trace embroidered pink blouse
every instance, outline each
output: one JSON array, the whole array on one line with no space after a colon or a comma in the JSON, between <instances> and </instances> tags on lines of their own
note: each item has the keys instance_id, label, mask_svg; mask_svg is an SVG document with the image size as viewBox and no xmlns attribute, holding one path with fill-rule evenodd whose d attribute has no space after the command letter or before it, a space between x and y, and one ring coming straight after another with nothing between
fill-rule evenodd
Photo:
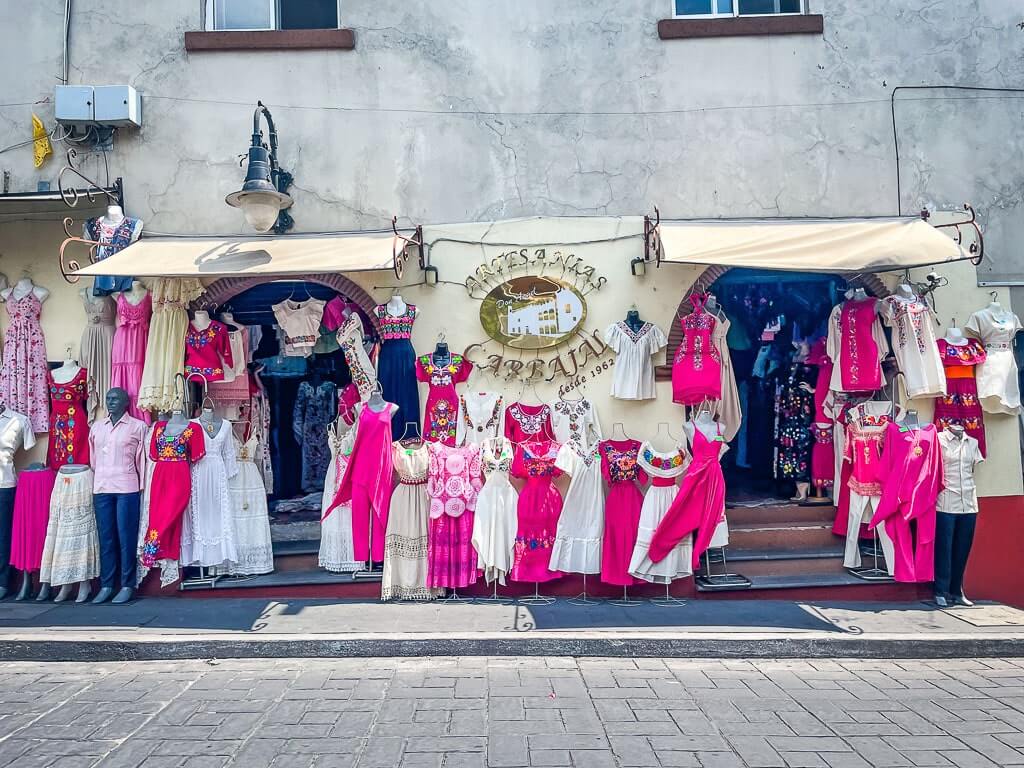
<instances>
[{"instance_id":1,"label":"embroidered pink blouse","mask_svg":"<svg viewBox=\"0 0 1024 768\"><path fill-rule=\"evenodd\" d=\"M185 368L185 378L199 380L200 373L208 383L224 380L224 367L234 365L227 326L213 319L207 328L199 330L191 322L186 333Z\"/></svg>"}]
</instances>

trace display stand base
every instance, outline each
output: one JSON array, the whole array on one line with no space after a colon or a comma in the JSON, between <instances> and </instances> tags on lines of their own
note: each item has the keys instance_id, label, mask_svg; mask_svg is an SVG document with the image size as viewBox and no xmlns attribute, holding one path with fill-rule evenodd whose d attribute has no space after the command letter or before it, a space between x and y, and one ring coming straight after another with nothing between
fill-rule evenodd
<instances>
[{"instance_id":1,"label":"display stand base","mask_svg":"<svg viewBox=\"0 0 1024 768\"><path fill-rule=\"evenodd\" d=\"M460 595L455 589L450 589L448 593L445 597L439 599L439 601L448 604L468 604L473 602L474 598Z\"/></svg>"},{"instance_id":2,"label":"display stand base","mask_svg":"<svg viewBox=\"0 0 1024 768\"><path fill-rule=\"evenodd\" d=\"M373 562L365 562L363 569L353 572L352 577L353 581L365 582L378 581L382 581L383 573L382 569L375 569Z\"/></svg>"},{"instance_id":3,"label":"display stand base","mask_svg":"<svg viewBox=\"0 0 1024 768\"><path fill-rule=\"evenodd\" d=\"M875 567L868 567L866 568L848 568L847 571L852 575L862 580L876 582L893 582L894 578L888 574L886 570Z\"/></svg>"},{"instance_id":4,"label":"display stand base","mask_svg":"<svg viewBox=\"0 0 1024 768\"><path fill-rule=\"evenodd\" d=\"M628 587L623 587L623 597L618 599L612 599L607 601L609 604L625 606L633 606L642 604L642 600L630 598L628 594Z\"/></svg>"},{"instance_id":5,"label":"display stand base","mask_svg":"<svg viewBox=\"0 0 1024 768\"><path fill-rule=\"evenodd\" d=\"M583 581L583 592L575 597L567 600L568 603L574 605L588 605L595 604L600 601L589 598L587 591L587 575L582 573Z\"/></svg>"},{"instance_id":6,"label":"display stand base","mask_svg":"<svg viewBox=\"0 0 1024 768\"><path fill-rule=\"evenodd\" d=\"M205 567L199 566L199 576L180 580L179 591L185 591L199 589L213 589L223 576L219 575L210 575Z\"/></svg>"},{"instance_id":7,"label":"display stand base","mask_svg":"<svg viewBox=\"0 0 1024 768\"><path fill-rule=\"evenodd\" d=\"M720 560L712 550L708 550L704 553L705 567L705 573L695 577L695 584L704 591L749 589L753 586L750 579L740 574L728 572L726 550L724 546L717 549L720 554ZM721 562L723 566L723 573L717 574L711 574L711 562Z\"/></svg>"},{"instance_id":8,"label":"display stand base","mask_svg":"<svg viewBox=\"0 0 1024 768\"><path fill-rule=\"evenodd\" d=\"M687 601L684 599L674 597L670 595L670 584L665 584L665 593L664 597L651 598L649 602L655 605L666 607L685 605Z\"/></svg>"},{"instance_id":9,"label":"display stand base","mask_svg":"<svg viewBox=\"0 0 1024 768\"><path fill-rule=\"evenodd\" d=\"M493 585L492 594L491 596L476 598L476 602L483 602L504 605L508 605L514 603L514 598L502 596L498 596L497 589L498 583L496 579L492 584Z\"/></svg>"},{"instance_id":10,"label":"display stand base","mask_svg":"<svg viewBox=\"0 0 1024 768\"><path fill-rule=\"evenodd\" d=\"M811 496L800 502L799 501L799 506L829 506L833 505L833 500L829 497L815 497Z\"/></svg>"},{"instance_id":11,"label":"display stand base","mask_svg":"<svg viewBox=\"0 0 1024 768\"><path fill-rule=\"evenodd\" d=\"M539 592L539 583L535 583L535 590L534 594L529 596L518 598L517 601L519 604L530 605L549 605L555 602L556 598L549 596L541 595Z\"/></svg>"}]
</instances>

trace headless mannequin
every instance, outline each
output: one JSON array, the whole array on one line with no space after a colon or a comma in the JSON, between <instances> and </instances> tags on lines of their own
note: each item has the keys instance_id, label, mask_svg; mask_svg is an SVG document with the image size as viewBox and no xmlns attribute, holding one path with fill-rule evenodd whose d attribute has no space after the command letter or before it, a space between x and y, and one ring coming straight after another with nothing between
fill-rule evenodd
<instances>
[{"instance_id":1,"label":"headless mannequin","mask_svg":"<svg viewBox=\"0 0 1024 768\"><path fill-rule=\"evenodd\" d=\"M963 346L967 344L969 340L965 337L961 329L957 327L951 327L947 329L944 339L947 343L954 346Z\"/></svg>"},{"instance_id":2,"label":"headless mannequin","mask_svg":"<svg viewBox=\"0 0 1024 768\"><path fill-rule=\"evenodd\" d=\"M90 581L83 581L78 583L78 589L75 602L80 604L87 602L90 594ZM88 469L89 465L77 464L68 464L59 468L59 475L69 475L78 474ZM65 602L70 596L74 584L63 584L53 602Z\"/></svg>"},{"instance_id":3,"label":"headless mannequin","mask_svg":"<svg viewBox=\"0 0 1024 768\"><path fill-rule=\"evenodd\" d=\"M396 293L391 298L386 305L386 310L390 316L398 317L404 314L407 310L407 305L401 295Z\"/></svg>"},{"instance_id":4,"label":"headless mannequin","mask_svg":"<svg viewBox=\"0 0 1024 768\"><path fill-rule=\"evenodd\" d=\"M645 323L640 317L639 313L636 309L632 309L627 312L625 319L625 324L635 333L639 333Z\"/></svg>"},{"instance_id":5,"label":"headless mannequin","mask_svg":"<svg viewBox=\"0 0 1024 768\"><path fill-rule=\"evenodd\" d=\"M391 405L382 396L379 383L375 385L375 387L366 404L372 412L379 413L383 411Z\"/></svg>"},{"instance_id":6,"label":"headless mannequin","mask_svg":"<svg viewBox=\"0 0 1024 768\"><path fill-rule=\"evenodd\" d=\"M209 313L205 310L196 310L191 323L194 328L199 331L206 330L210 325L212 321Z\"/></svg>"},{"instance_id":7,"label":"headless mannequin","mask_svg":"<svg viewBox=\"0 0 1024 768\"><path fill-rule=\"evenodd\" d=\"M147 289L143 283L137 280L134 280L130 289L124 292L126 300L131 304L136 306L142 302L148 293Z\"/></svg>"},{"instance_id":8,"label":"headless mannequin","mask_svg":"<svg viewBox=\"0 0 1024 768\"><path fill-rule=\"evenodd\" d=\"M898 423L903 427L916 430L920 428L920 425L917 411L909 408Z\"/></svg>"},{"instance_id":9,"label":"headless mannequin","mask_svg":"<svg viewBox=\"0 0 1024 768\"><path fill-rule=\"evenodd\" d=\"M917 299L917 297L910 285L903 283L898 285L895 293L899 298L910 301Z\"/></svg>"},{"instance_id":10,"label":"headless mannequin","mask_svg":"<svg viewBox=\"0 0 1024 768\"><path fill-rule=\"evenodd\" d=\"M182 410L178 408L172 411L170 418L167 422L163 432L170 437L176 437L182 433L189 423Z\"/></svg>"},{"instance_id":11,"label":"headless mannequin","mask_svg":"<svg viewBox=\"0 0 1024 768\"><path fill-rule=\"evenodd\" d=\"M60 367L51 371L51 375L54 381L59 384L65 384L71 381L79 372L82 369L77 360L71 358L70 347L68 349L68 355Z\"/></svg>"},{"instance_id":12,"label":"headless mannequin","mask_svg":"<svg viewBox=\"0 0 1024 768\"><path fill-rule=\"evenodd\" d=\"M207 435L211 438L215 437L219 432L222 426L224 420L221 416L217 414L213 408L204 406L199 417L199 421Z\"/></svg>"},{"instance_id":13,"label":"headless mannequin","mask_svg":"<svg viewBox=\"0 0 1024 768\"><path fill-rule=\"evenodd\" d=\"M623 442L630 440L624 429L624 425L620 421L613 424L611 439L612 441Z\"/></svg>"},{"instance_id":14,"label":"headless mannequin","mask_svg":"<svg viewBox=\"0 0 1024 768\"><path fill-rule=\"evenodd\" d=\"M33 293L40 302L44 302L49 295L48 290L40 286L35 285L28 276L22 278L12 287L0 291L0 298L6 301L12 298L15 300L20 300Z\"/></svg>"},{"instance_id":15,"label":"headless mannequin","mask_svg":"<svg viewBox=\"0 0 1024 768\"><path fill-rule=\"evenodd\" d=\"M711 441L715 441L719 439L719 426L708 410L700 410L692 420L684 423L683 428L691 445L693 444L695 430L699 429L704 437Z\"/></svg>"},{"instance_id":16,"label":"headless mannequin","mask_svg":"<svg viewBox=\"0 0 1024 768\"><path fill-rule=\"evenodd\" d=\"M122 208L118 205L110 205L102 218L103 223L109 226L115 226L121 223L125 217Z\"/></svg>"},{"instance_id":17,"label":"headless mannequin","mask_svg":"<svg viewBox=\"0 0 1024 768\"><path fill-rule=\"evenodd\" d=\"M451 362L451 354L447 343L440 341L436 345L435 349L432 355L432 361L434 365L445 366Z\"/></svg>"}]
</instances>

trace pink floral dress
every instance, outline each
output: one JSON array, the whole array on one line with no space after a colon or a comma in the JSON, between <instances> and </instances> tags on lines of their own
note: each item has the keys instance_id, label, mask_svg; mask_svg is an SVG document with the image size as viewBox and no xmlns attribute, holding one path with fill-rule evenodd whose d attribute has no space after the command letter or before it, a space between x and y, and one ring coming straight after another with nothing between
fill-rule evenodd
<instances>
[{"instance_id":1,"label":"pink floral dress","mask_svg":"<svg viewBox=\"0 0 1024 768\"><path fill-rule=\"evenodd\" d=\"M452 447L440 442L427 443L429 455L427 490L430 501L430 518L428 540L428 559L427 588L460 588L476 583L478 559L472 545L472 534L477 497L482 484L482 465L479 446Z\"/></svg>"},{"instance_id":2,"label":"pink floral dress","mask_svg":"<svg viewBox=\"0 0 1024 768\"><path fill-rule=\"evenodd\" d=\"M429 383L429 389L424 420L424 437L425 441L440 442L455 447L459 401L455 385L467 381L473 365L458 354L451 354L447 364L441 366L435 362L434 355L428 354L419 357L416 362L416 377L418 381Z\"/></svg>"},{"instance_id":3,"label":"pink floral dress","mask_svg":"<svg viewBox=\"0 0 1024 768\"><path fill-rule=\"evenodd\" d=\"M563 473L556 467L559 444L549 441L524 444L516 454L511 469L513 476L525 479L526 483L518 497L517 513L518 525L513 551L513 562L509 575L513 581L530 582L545 582L562 576L561 572L549 570L549 565L563 503L562 496L552 481Z\"/></svg>"},{"instance_id":4,"label":"pink floral dress","mask_svg":"<svg viewBox=\"0 0 1024 768\"><path fill-rule=\"evenodd\" d=\"M10 320L5 335L2 372L0 370L0 399L10 409L26 415L34 433L48 432L48 397L46 351L43 333L39 321L42 304L34 292L30 292L19 300L11 294L5 304Z\"/></svg>"}]
</instances>

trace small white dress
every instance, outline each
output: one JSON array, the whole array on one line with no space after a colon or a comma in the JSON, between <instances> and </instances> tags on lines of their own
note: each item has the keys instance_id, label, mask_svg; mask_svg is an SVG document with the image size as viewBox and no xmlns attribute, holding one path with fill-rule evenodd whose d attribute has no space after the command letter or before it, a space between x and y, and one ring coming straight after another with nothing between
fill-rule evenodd
<instances>
[{"instance_id":1,"label":"small white dress","mask_svg":"<svg viewBox=\"0 0 1024 768\"><path fill-rule=\"evenodd\" d=\"M504 434L505 401L502 395L492 392L465 392L459 396L456 437L456 445L474 444L481 445L486 441Z\"/></svg>"},{"instance_id":2,"label":"small white dress","mask_svg":"<svg viewBox=\"0 0 1024 768\"><path fill-rule=\"evenodd\" d=\"M485 483L478 493L472 531L471 542L478 555L478 568L483 571L486 582L490 583L496 580L504 586L506 576L511 568L518 521L517 513L518 493L508 480L514 456L514 448L510 441L503 437L484 443L481 449L481 460L485 477Z\"/></svg>"},{"instance_id":3,"label":"small white dress","mask_svg":"<svg viewBox=\"0 0 1024 768\"><path fill-rule=\"evenodd\" d=\"M237 562L226 569L232 575L255 575L269 573L274 570L273 549L266 491L260 471L255 463L259 449L259 442L252 435L244 444L235 439L234 448L237 461L237 474L229 480L236 538Z\"/></svg>"},{"instance_id":4,"label":"small white dress","mask_svg":"<svg viewBox=\"0 0 1024 768\"><path fill-rule=\"evenodd\" d=\"M352 510L350 501L339 505L321 524L321 538L319 552L319 566L333 572L352 572L362 570L366 564L355 560L352 527ZM354 442L355 428L340 436L337 431L338 420L328 427L328 443L331 453L331 458L325 478L321 516L332 503L335 493L347 467Z\"/></svg>"},{"instance_id":5,"label":"small white dress","mask_svg":"<svg viewBox=\"0 0 1024 768\"><path fill-rule=\"evenodd\" d=\"M887 323L892 327L892 347L900 369L904 374L908 398L927 397L937 397L946 394L946 377L935 335L935 324L930 306L918 299L905 299L895 294L883 299L883 307Z\"/></svg>"},{"instance_id":6,"label":"small white dress","mask_svg":"<svg viewBox=\"0 0 1024 768\"><path fill-rule=\"evenodd\" d=\"M559 399L551 403L551 417L556 441L563 444L571 441L577 444L584 451L604 438L596 409L589 399L581 398L576 400Z\"/></svg>"},{"instance_id":7,"label":"small white dress","mask_svg":"<svg viewBox=\"0 0 1024 768\"><path fill-rule=\"evenodd\" d=\"M614 398L629 400L641 400L652 399L656 397L655 387L654 356L667 346L667 340L662 330L648 322L643 324L639 331L635 332L622 320L609 326L605 331L604 340L616 354L611 394Z\"/></svg>"},{"instance_id":8,"label":"small white dress","mask_svg":"<svg viewBox=\"0 0 1024 768\"><path fill-rule=\"evenodd\" d=\"M201 422L193 422L202 429L206 447L206 454L191 466L191 501L183 519L180 556L180 565L231 568L237 563L235 517L228 481L238 473L233 436L230 423L223 419L217 432L212 437Z\"/></svg>"},{"instance_id":9,"label":"small white dress","mask_svg":"<svg viewBox=\"0 0 1024 768\"><path fill-rule=\"evenodd\" d=\"M979 399L984 410L991 413L1016 414L1020 412L1021 404L1018 377L1018 370L1013 350L1013 338L1022 328L1019 318L1011 312L1004 310L998 314L987 307L974 313L965 326L966 333L977 338L984 344L986 351L986 360L976 366L976 380Z\"/></svg>"},{"instance_id":10,"label":"small white dress","mask_svg":"<svg viewBox=\"0 0 1024 768\"><path fill-rule=\"evenodd\" d=\"M685 536L659 563L653 563L648 556L650 543L655 531L662 521L678 492L677 480L685 471L689 458L684 447L680 446L671 453L656 452L646 440L639 449L637 463L652 478L652 484L645 493L642 505L637 540L629 566L629 573L636 578L656 584L667 584L676 579L692 575L692 536Z\"/></svg>"},{"instance_id":11,"label":"small white dress","mask_svg":"<svg viewBox=\"0 0 1024 768\"><path fill-rule=\"evenodd\" d=\"M571 477L558 521L549 566L550 571L586 574L600 574L601 567L605 512L605 503L598 442L594 442L589 449L581 450L574 442L565 442L559 450L555 466Z\"/></svg>"}]
</instances>

